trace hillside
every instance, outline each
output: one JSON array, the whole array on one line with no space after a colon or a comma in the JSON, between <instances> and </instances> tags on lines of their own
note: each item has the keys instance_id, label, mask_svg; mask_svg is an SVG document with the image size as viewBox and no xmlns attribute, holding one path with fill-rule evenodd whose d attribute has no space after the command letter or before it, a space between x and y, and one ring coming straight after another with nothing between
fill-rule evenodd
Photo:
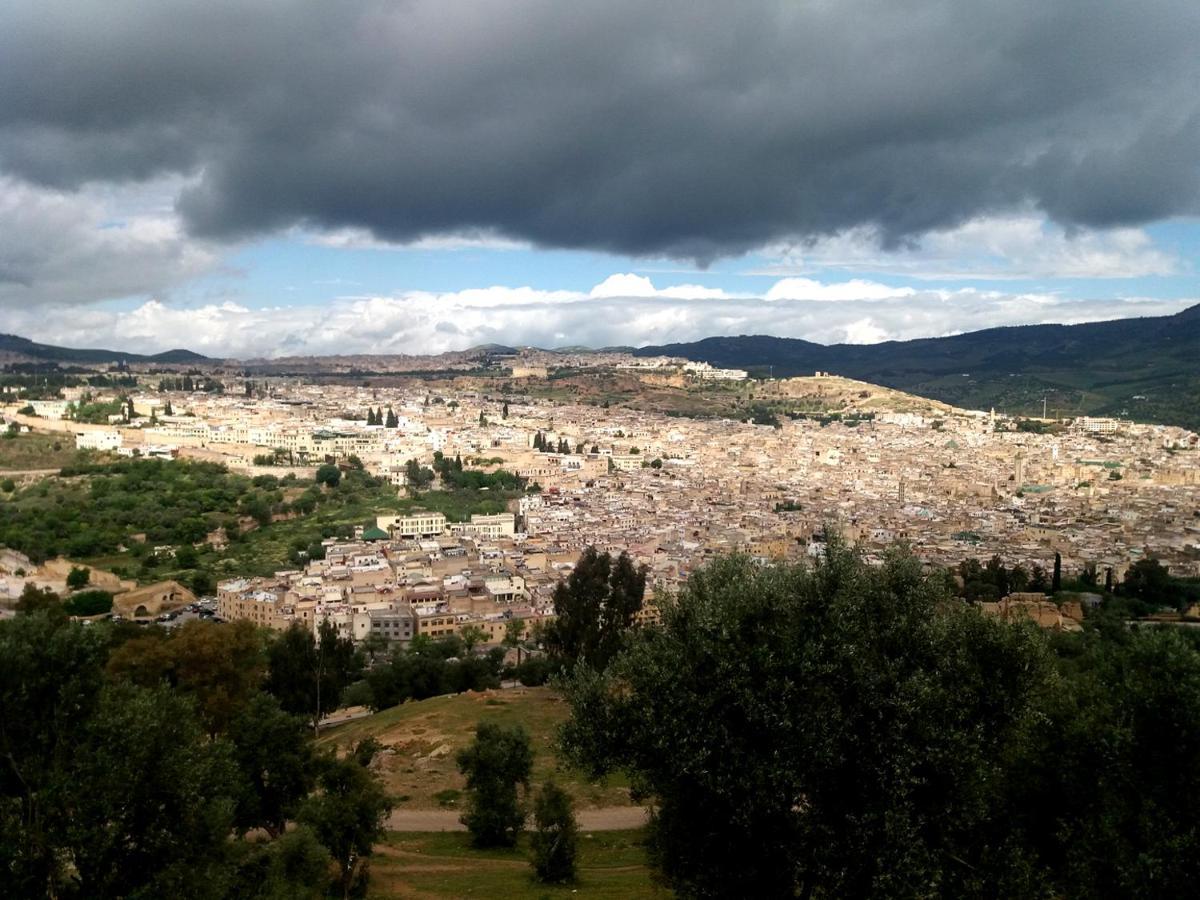
<instances>
[{"instance_id":1,"label":"hillside","mask_svg":"<svg viewBox=\"0 0 1200 900\"><path fill-rule=\"evenodd\" d=\"M1115 415L1200 429L1200 305L1171 316L1139 318L1073 325L1038 325L997 328L946 337L865 345L822 345L802 340L762 336L715 337L693 342L640 348L634 352L641 356L670 355L782 377L822 371L879 384L967 408L996 408L1010 413L1040 414L1044 397L1051 413Z\"/></svg>"},{"instance_id":2,"label":"hillside","mask_svg":"<svg viewBox=\"0 0 1200 900\"><path fill-rule=\"evenodd\" d=\"M539 785L551 775L573 795L579 808L629 805L628 790L616 778L603 785L591 785L575 773L560 767L555 745L557 727L566 720L569 710L559 695L549 687L520 688L437 697L419 701L412 701L328 730L320 740L345 747L371 735L384 746L375 764L390 794L397 800L396 809L459 808L464 781L455 764L455 754L472 740L475 726L480 720L523 725L530 734L535 754L532 784Z\"/></svg>"},{"instance_id":3,"label":"hillside","mask_svg":"<svg viewBox=\"0 0 1200 900\"><path fill-rule=\"evenodd\" d=\"M153 363L183 365L196 364L212 364L216 361L187 349L175 349L152 355L147 355L102 349L77 349L37 343L19 336L8 334L0 334L0 362L33 362L74 363L88 365L101 365L111 363Z\"/></svg>"}]
</instances>

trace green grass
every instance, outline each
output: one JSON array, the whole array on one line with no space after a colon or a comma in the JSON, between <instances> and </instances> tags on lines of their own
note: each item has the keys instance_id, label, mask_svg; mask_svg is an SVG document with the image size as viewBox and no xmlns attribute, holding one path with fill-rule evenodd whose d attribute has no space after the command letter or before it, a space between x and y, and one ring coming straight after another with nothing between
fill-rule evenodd
<instances>
[{"instance_id":1,"label":"green grass","mask_svg":"<svg viewBox=\"0 0 1200 900\"><path fill-rule=\"evenodd\" d=\"M458 804L445 802L452 791L462 791L465 785L454 761L456 752L472 740L475 727L481 721L523 725L529 731L535 754L532 784L535 788L552 775L571 794L580 808L628 805L627 783L614 776L601 785L591 784L579 773L562 765L555 744L558 726L567 719L570 710L559 694L548 686L445 696L407 703L327 730L320 742L345 747L371 735L391 750L382 754L381 773L390 795L409 797L402 808L421 809L458 808Z\"/></svg>"},{"instance_id":2,"label":"green grass","mask_svg":"<svg viewBox=\"0 0 1200 900\"><path fill-rule=\"evenodd\" d=\"M523 837L517 848L506 850L476 850L469 845L469 836L463 833L392 833L376 850L371 862L370 898L415 897L493 897L516 898L568 897L591 898L669 898L673 893L654 882L647 858L643 830L582 833L579 840L578 881L573 885L553 886L538 884L531 875L527 837Z\"/></svg>"},{"instance_id":3,"label":"green grass","mask_svg":"<svg viewBox=\"0 0 1200 900\"><path fill-rule=\"evenodd\" d=\"M0 471L57 469L86 457L86 453L75 450L73 435L60 433L47 434L33 433L0 437Z\"/></svg>"}]
</instances>

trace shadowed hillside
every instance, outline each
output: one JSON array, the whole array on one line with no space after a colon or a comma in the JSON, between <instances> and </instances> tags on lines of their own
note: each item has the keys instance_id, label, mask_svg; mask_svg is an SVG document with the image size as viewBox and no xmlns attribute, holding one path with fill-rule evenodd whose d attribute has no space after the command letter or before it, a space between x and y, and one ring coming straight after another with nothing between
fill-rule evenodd
<instances>
[{"instance_id":1,"label":"shadowed hillside","mask_svg":"<svg viewBox=\"0 0 1200 900\"><path fill-rule=\"evenodd\" d=\"M803 340L761 336L715 337L695 342L646 347L633 351L640 356L670 355L782 377L824 371L879 384L969 408L995 408L1009 413L1040 414L1044 397L1050 413L1115 415L1200 429L1200 305L1174 315L1071 325L1037 325L997 328L946 337L863 345L822 345Z\"/></svg>"}]
</instances>

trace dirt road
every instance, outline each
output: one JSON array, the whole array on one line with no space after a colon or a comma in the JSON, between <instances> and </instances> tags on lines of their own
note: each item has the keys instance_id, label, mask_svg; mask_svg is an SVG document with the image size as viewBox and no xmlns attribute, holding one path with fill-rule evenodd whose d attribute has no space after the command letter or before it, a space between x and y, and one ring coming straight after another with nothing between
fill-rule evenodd
<instances>
[{"instance_id":1,"label":"dirt road","mask_svg":"<svg viewBox=\"0 0 1200 900\"><path fill-rule=\"evenodd\" d=\"M387 830L403 832L459 831L466 830L459 820L460 810L417 810L395 809L387 821ZM576 813L580 831L609 831L639 828L647 822L647 810L641 807L612 807L580 810Z\"/></svg>"}]
</instances>

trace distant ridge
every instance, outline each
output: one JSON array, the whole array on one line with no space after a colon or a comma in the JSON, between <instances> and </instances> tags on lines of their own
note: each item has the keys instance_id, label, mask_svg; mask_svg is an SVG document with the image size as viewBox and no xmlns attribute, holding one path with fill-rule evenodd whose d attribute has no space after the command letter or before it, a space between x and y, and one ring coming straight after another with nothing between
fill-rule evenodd
<instances>
[{"instance_id":1,"label":"distant ridge","mask_svg":"<svg viewBox=\"0 0 1200 900\"><path fill-rule=\"evenodd\" d=\"M194 364L212 364L218 361L186 349L175 349L152 355L147 355L102 349L77 349L37 343L19 336L8 334L0 334L0 358L7 362L22 361L88 364L92 365L123 362L156 363L181 365Z\"/></svg>"},{"instance_id":2,"label":"distant ridge","mask_svg":"<svg viewBox=\"0 0 1200 900\"><path fill-rule=\"evenodd\" d=\"M633 352L641 356L669 355L783 377L825 371L906 391L963 407L989 408L1027 415L1040 415L1045 398L1047 413L1115 415L1200 429L1200 308L1199 304L1171 316L1133 318L1072 325L1035 325L1000 327L951 336L865 345L823 345L803 340L765 336L713 337L694 342L642 347Z\"/></svg>"}]
</instances>

